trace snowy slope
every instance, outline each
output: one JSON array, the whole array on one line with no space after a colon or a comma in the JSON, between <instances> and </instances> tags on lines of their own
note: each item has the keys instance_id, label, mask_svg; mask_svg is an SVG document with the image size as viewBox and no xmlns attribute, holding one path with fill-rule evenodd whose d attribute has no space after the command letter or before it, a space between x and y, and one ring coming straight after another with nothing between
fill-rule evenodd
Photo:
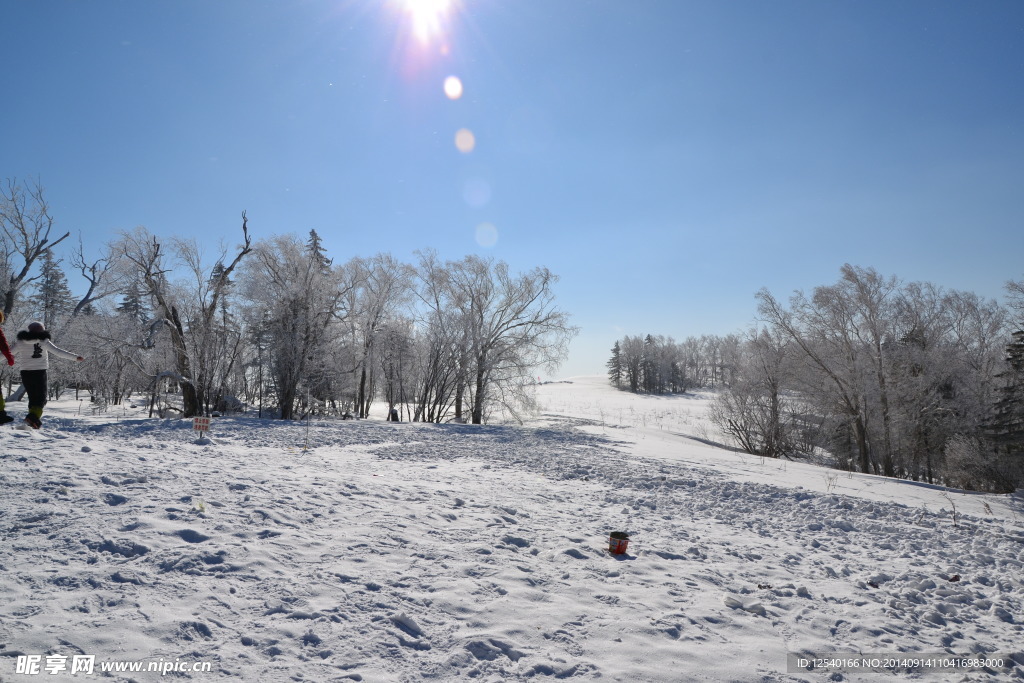
<instances>
[{"instance_id":1,"label":"snowy slope","mask_svg":"<svg viewBox=\"0 0 1024 683\"><path fill-rule=\"evenodd\" d=\"M878 674L809 672L792 667L787 654L985 654L1004 658L1002 669L891 675L906 680L1000 680L1024 678L1024 498L965 494L789 463L767 462L708 445L715 435L704 419L706 397L640 398L613 391L597 377L539 387L540 415L529 426L441 426L370 421L284 424L247 418L217 418L208 443L198 443L190 422L146 420L140 408L93 415L71 399L51 405L43 432L0 430L0 681L90 680L105 663L210 664L211 673L171 673L189 680L288 681L512 681L537 680L688 681L879 680ZM58 656L94 655L96 672L71 676ZM57 673L17 674L19 655L40 655ZM625 557L607 554L607 533L625 529L633 535ZM158 680L159 673L118 673L105 680Z\"/></svg>"}]
</instances>

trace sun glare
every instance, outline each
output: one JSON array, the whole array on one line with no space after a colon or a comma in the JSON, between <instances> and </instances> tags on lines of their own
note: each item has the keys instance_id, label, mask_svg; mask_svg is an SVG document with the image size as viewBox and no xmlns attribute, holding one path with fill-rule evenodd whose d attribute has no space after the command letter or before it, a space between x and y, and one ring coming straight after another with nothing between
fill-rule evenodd
<instances>
[{"instance_id":1,"label":"sun glare","mask_svg":"<svg viewBox=\"0 0 1024 683\"><path fill-rule=\"evenodd\" d=\"M458 150L464 154L468 154L472 152L476 144L475 135L468 128L462 128L457 131L455 137L455 145Z\"/></svg>"},{"instance_id":2,"label":"sun glare","mask_svg":"<svg viewBox=\"0 0 1024 683\"><path fill-rule=\"evenodd\" d=\"M442 24L451 7L451 0L405 0L405 7L412 20L413 33L421 43L427 43L442 32Z\"/></svg>"},{"instance_id":3,"label":"sun glare","mask_svg":"<svg viewBox=\"0 0 1024 683\"><path fill-rule=\"evenodd\" d=\"M457 100L463 95L463 86L461 80L455 76L450 76L445 79L443 86L444 90L447 97L452 100Z\"/></svg>"},{"instance_id":4,"label":"sun glare","mask_svg":"<svg viewBox=\"0 0 1024 683\"><path fill-rule=\"evenodd\" d=\"M481 246L487 248L494 247L498 240L498 230L492 223L482 223L475 228L475 238L477 243Z\"/></svg>"}]
</instances>

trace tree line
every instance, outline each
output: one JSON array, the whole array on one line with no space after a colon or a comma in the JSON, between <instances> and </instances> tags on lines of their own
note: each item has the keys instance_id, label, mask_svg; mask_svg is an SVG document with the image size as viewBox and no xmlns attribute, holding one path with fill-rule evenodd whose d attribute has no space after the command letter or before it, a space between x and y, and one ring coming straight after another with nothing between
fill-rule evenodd
<instances>
[{"instance_id":1,"label":"tree line","mask_svg":"<svg viewBox=\"0 0 1024 683\"><path fill-rule=\"evenodd\" d=\"M483 422L496 409L517 416L530 404L530 388L535 368L553 370L566 356L568 344L577 331L555 301L556 276L544 267L513 274L506 263L474 255L444 261L433 251L418 252L416 264L402 263L389 254L353 258L336 265L315 229L304 239L291 233L254 240L242 212L240 243L209 258L196 241L158 236L141 227L121 234L104 246L102 256L89 261L80 242L69 261L83 279L84 295L73 296L67 278L68 267L53 249L71 236L58 234L41 185L8 180L0 190L0 284L4 313L15 326L36 319L59 329L59 341L88 355L85 363L52 368L52 393L71 385L86 387L97 405L118 404L130 396L146 395L151 405L189 416L249 407L288 420L310 412L367 417L373 399L383 399L407 420ZM18 382L13 373L5 368L0 375L9 392Z\"/></svg>"},{"instance_id":2,"label":"tree line","mask_svg":"<svg viewBox=\"0 0 1024 683\"><path fill-rule=\"evenodd\" d=\"M627 337L614 344L608 377L618 388L656 393L714 386L721 387L709 414L719 429L749 453L772 457L794 457L824 452L838 468L975 489L1010 491L1024 482L1024 281L1008 283L1008 306L963 291L947 290L929 283L908 283L866 268L843 265L838 282L793 294L785 304L764 288L757 295L759 323L753 330L705 344L702 357L683 350L702 347L693 339L681 344L659 337Z\"/></svg>"},{"instance_id":3,"label":"tree line","mask_svg":"<svg viewBox=\"0 0 1024 683\"><path fill-rule=\"evenodd\" d=\"M661 394L672 393L684 393L689 389L699 387L711 388L730 384L740 352L741 341L738 335L690 337L679 343L671 337L649 334L645 336L626 336L615 342L607 365L611 382L617 388L639 393Z\"/></svg>"}]
</instances>

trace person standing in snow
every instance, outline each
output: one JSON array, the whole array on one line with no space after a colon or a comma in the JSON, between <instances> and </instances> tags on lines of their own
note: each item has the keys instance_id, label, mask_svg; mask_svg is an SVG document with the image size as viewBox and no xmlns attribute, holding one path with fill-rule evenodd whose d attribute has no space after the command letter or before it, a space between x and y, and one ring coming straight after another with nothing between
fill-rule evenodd
<instances>
[{"instance_id":1,"label":"person standing in snow","mask_svg":"<svg viewBox=\"0 0 1024 683\"><path fill-rule=\"evenodd\" d=\"M16 363L2 328L0 328L0 351L7 360L8 365L12 366ZM5 402L2 393L0 393L0 424L5 424L13 421L13 417L9 416L6 412L5 407ZM0 311L0 324L4 323L5 317L2 311Z\"/></svg>"},{"instance_id":2,"label":"person standing in snow","mask_svg":"<svg viewBox=\"0 0 1024 683\"><path fill-rule=\"evenodd\" d=\"M25 422L33 428L38 429L42 426L41 418L47 399L47 371L49 366L48 355L53 354L59 357L82 362L84 358L54 345L51 339L51 333L45 329L43 323L36 321L29 323L27 329L18 332L12 351L19 365L22 381L29 398L29 407Z\"/></svg>"}]
</instances>

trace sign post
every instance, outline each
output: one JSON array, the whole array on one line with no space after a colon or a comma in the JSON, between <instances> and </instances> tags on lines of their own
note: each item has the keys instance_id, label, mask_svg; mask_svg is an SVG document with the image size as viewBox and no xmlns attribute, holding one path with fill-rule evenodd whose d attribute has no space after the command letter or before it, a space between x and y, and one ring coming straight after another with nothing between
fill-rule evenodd
<instances>
[{"instance_id":1,"label":"sign post","mask_svg":"<svg viewBox=\"0 0 1024 683\"><path fill-rule=\"evenodd\" d=\"M206 436L210 428L211 417L195 417L193 421L193 428L199 435L201 439Z\"/></svg>"}]
</instances>

